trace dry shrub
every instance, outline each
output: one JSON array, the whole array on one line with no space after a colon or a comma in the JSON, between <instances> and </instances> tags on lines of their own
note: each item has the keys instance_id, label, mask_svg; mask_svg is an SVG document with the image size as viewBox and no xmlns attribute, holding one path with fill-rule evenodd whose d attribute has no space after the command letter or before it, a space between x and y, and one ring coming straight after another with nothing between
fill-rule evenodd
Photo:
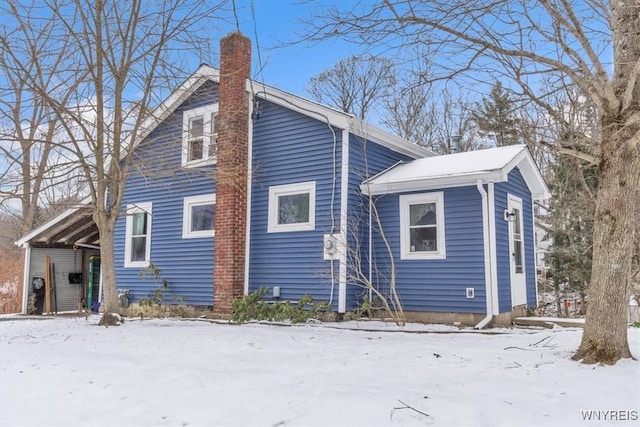
<instances>
[{"instance_id":1,"label":"dry shrub","mask_svg":"<svg viewBox=\"0 0 640 427\"><path fill-rule=\"evenodd\" d=\"M14 249L8 249L0 246L0 314L17 313L21 312L22 306L22 294L23 272L24 252L18 248Z\"/></svg>"}]
</instances>

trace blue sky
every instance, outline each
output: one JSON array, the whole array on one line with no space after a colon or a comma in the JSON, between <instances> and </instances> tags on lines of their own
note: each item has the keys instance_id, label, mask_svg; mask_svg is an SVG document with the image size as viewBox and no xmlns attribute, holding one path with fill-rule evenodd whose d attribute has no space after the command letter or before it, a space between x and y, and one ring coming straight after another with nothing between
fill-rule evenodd
<instances>
[{"instance_id":1,"label":"blue sky","mask_svg":"<svg viewBox=\"0 0 640 427\"><path fill-rule=\"evenodd\" d=\"M349 56L357 51L357 46L351 46L344 42L333 40L317 44L302 42L286 46L282 44L299 41L306 30L302 20L311 17L316 9L323 7L320 1L282 0L235 0L241 31L251 39L253 48L253 78L281 89L300 95L307 95L305 88L310 78L331 67L338 61ZM223 35L236 29L235 24L230 23L220 29ZM259 74L260 58L263 66L263 71ZM252 15L251 6L252 2L255 18L255 23ZM211 61L212 65L217 65L217 61ZM258 57L258 44L260 48Z\"/></svg>"}]
</instances>

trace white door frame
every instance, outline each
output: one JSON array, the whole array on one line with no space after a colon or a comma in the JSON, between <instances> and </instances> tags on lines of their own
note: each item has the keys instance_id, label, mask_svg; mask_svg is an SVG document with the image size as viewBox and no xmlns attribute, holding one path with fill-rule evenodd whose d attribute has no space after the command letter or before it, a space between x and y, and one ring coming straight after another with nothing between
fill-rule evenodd
<instances>
[{"instance_id":1,"label":"white door frame","mask_svg":"<svg viewBox=\"0 0 640 427\"><path fill-rule=\"evenodd\" d=\"M508 219L509 257L510 270L511 296L512 308L527 303L526 281L525 260L524 235L523 212L523 206L522 199L509 193L507 209L509 214ZM518 252L517 248L518 244L520 248ZM510 215L515 214L515 217Z\"/></svg>"}]
</instances>

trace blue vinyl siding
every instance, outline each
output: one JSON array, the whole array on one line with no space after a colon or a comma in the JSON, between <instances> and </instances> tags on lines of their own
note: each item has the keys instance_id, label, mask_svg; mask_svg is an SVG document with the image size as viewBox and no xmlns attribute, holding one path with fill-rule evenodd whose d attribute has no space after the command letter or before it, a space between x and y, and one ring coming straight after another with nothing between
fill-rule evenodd
<instances>
[{"instance_id":1,"label":"blue vinyl siding","mask_svg":"<svg viewBox=\"0 0 640 427\"><path fill-rule=\"evenodd\" d=\"M316 301L329 301L331 297L331 261L323 261L323 235L331 232L333 222L336 234L339 230L340 208L340 187L341 131L335 129L331 130L326 123L295 112L267 101L260 101L260 118L253 121L253 179L251 195L251 217L249 291L253 292L262 287L271 289L275 286L280 286L282 300L298 300L303 294L311 294ZM316 187L315 230L268 233L269 186L299 183L315 180ZM335 285L333 292L333 306L337 309L339 262L334 260Z\"/></svg>"},{"instance_id":2,"label":"blue vinyl siding","mask_svg":"<svg viewBox=\"0 0 640 427\"><path fill-rule=\"evenodd\" d=\"M412 158L350 133L349 138L348 219L348 239L350 250L348 257L359 256L362 267L368 274L369 256L369 235L368 196L363 195L360 189L360 184L366 179L371 177L401 161L412 161ZM351 281L347 287L347 311L358 307L367 291L362 286L357 286ZM379 261L373 263L383 264L388 260L388 255L380 253ZM355 264L353 260L348 260L349 268L352 268ZM380 290L385 286L381 279L378 283ZM351 272L348 276L352 276Z\"/></svg>"},{"instance_id":3,"label":"blue vinyl siding","mask_svg":"<svg viewBox=\"0 0 640 427\"><path fill-rule=\"evenodd\" d=\"M474 313L483 313L487 310L485 305L484 254L481 203L481 197L475 186L441 189L415 193L444 192L446 259L422 260L400 260L399 195L395 194L376 197L376 205L382 219L384 231L390 243L395 256L397 289L405 310L412 311ZM377 259L388 259L385 248L380 242L375 242ZM467 287L474 288L476 298L466 299ZM383 275L389 275L387 268Z\"/></svg>"},{"instance_id":4,"label":"blue vinyl siding","mask_svg":"<svg viewBox=\"0 0 640 427\"><path fill-rule=\"evenodd\" d=\"M527 305L534 308L536 303L535 268L535 255L533 233L532 200L530 192L517 166L509 173L507 182L495 184L496 240L499 309L500 313L512 311L511 301L510 274L510 260L508 234L508 224L503 218L503 213L507 208L508 194L514 195L522 199L524 232L523 236L524 246L526 284L527 288Z\"/></svg>"},{"instance_id":5,"label":"blue vinyl siding","mask_svg":"<svg viewBox=\"0 0 640 427\"><path fill-rule=\"evenodd\" d=\"M208 81L149 135L136 151L136 157L127 181L123 202L123 210L130 204L152 202L151 262L160 269L161 278L168 281L166 303L213 306L213 277L214 237L182 239L183 205L184 197L215 193L215 165L188 169L181 169L182 111L218 102L217 85ZM134 302L145 297L159 287L160 281L152 277L140 278L140 268L124 268L125 234L126 217L122 215L116 224L114 244L117 286L132 290Z\"/></svg>"}]
</instances>

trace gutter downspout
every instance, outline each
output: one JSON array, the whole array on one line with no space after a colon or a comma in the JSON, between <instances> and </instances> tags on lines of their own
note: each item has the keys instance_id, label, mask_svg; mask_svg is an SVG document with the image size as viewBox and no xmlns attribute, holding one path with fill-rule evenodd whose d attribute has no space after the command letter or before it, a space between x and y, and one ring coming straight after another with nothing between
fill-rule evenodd
<instances>
[{"instance_id":1,"label":"gutter downspout","mask_svg":"<svg viewBox=\"0 0 640 427\"><path fill-rule=\"evenodd\" d=\"M372 272L373 268L372 263L372 251L373 247L372 238L372 210L373 204L372 195L369 195L369 219L368 242L368 261L369 295L369 303L371 304L373 300L373 284L372 280L373 276Z\"/></svg>"},{"instance_id":2,"label":"gutter downspout","mask_svg":"<svg viewBox=\"0 0 640 427\"><path fill-rule=\"evenodd\" d=\"M474 326L474 329L482 329L492 320L493 316L492 276L491 261L491 255L489 237L489 228L488 193L484 188L480 179L476 183L477 189L481 196L482 200L483 235L484 249L485 288L486 315L478 324Z\"/></svg>"},{"instance_id":3,"label":"gutter downspout","mask_svg":"<svg viewBox=\"0 0 640 427\"><path fill-rule=\"evenodd\" d=\"M338 245L340 249L339 266L338 291L338 313L343 315L346 311L347 288L347 252L348 248L347 235L348 208L349 160L349 136L350 132L346 129L342 129L341 136L341 154L340 211L340 237Z\"/></svg>"},{"instance_id":4,"label":"gutter downspout","mask_svg":"<svg viewBox=\"0 0 640 427\"><path fill-rule=\"evenodd\" d=\"M25 243L23 246L25 249L24 267L23 274L23 287L22 304L22 308L21 313L26 316L27 312L28 299L29 285L29 278L31 255L31 247L29 243Z\"/></svg>"},{"instance_id":5,"label":"gutter downspout","mask_svg":"<svg viewBox=\"0 0 640 427\"><path fill-rule=\"evenodd\" d=\"M497 254L496 231L495 193L494 182L489 182L488 184L489 220L489 237L491 260L491 283L492 295L493 315L499 315L499 305L497 265Z\"/></svg>"}]
</instances>

